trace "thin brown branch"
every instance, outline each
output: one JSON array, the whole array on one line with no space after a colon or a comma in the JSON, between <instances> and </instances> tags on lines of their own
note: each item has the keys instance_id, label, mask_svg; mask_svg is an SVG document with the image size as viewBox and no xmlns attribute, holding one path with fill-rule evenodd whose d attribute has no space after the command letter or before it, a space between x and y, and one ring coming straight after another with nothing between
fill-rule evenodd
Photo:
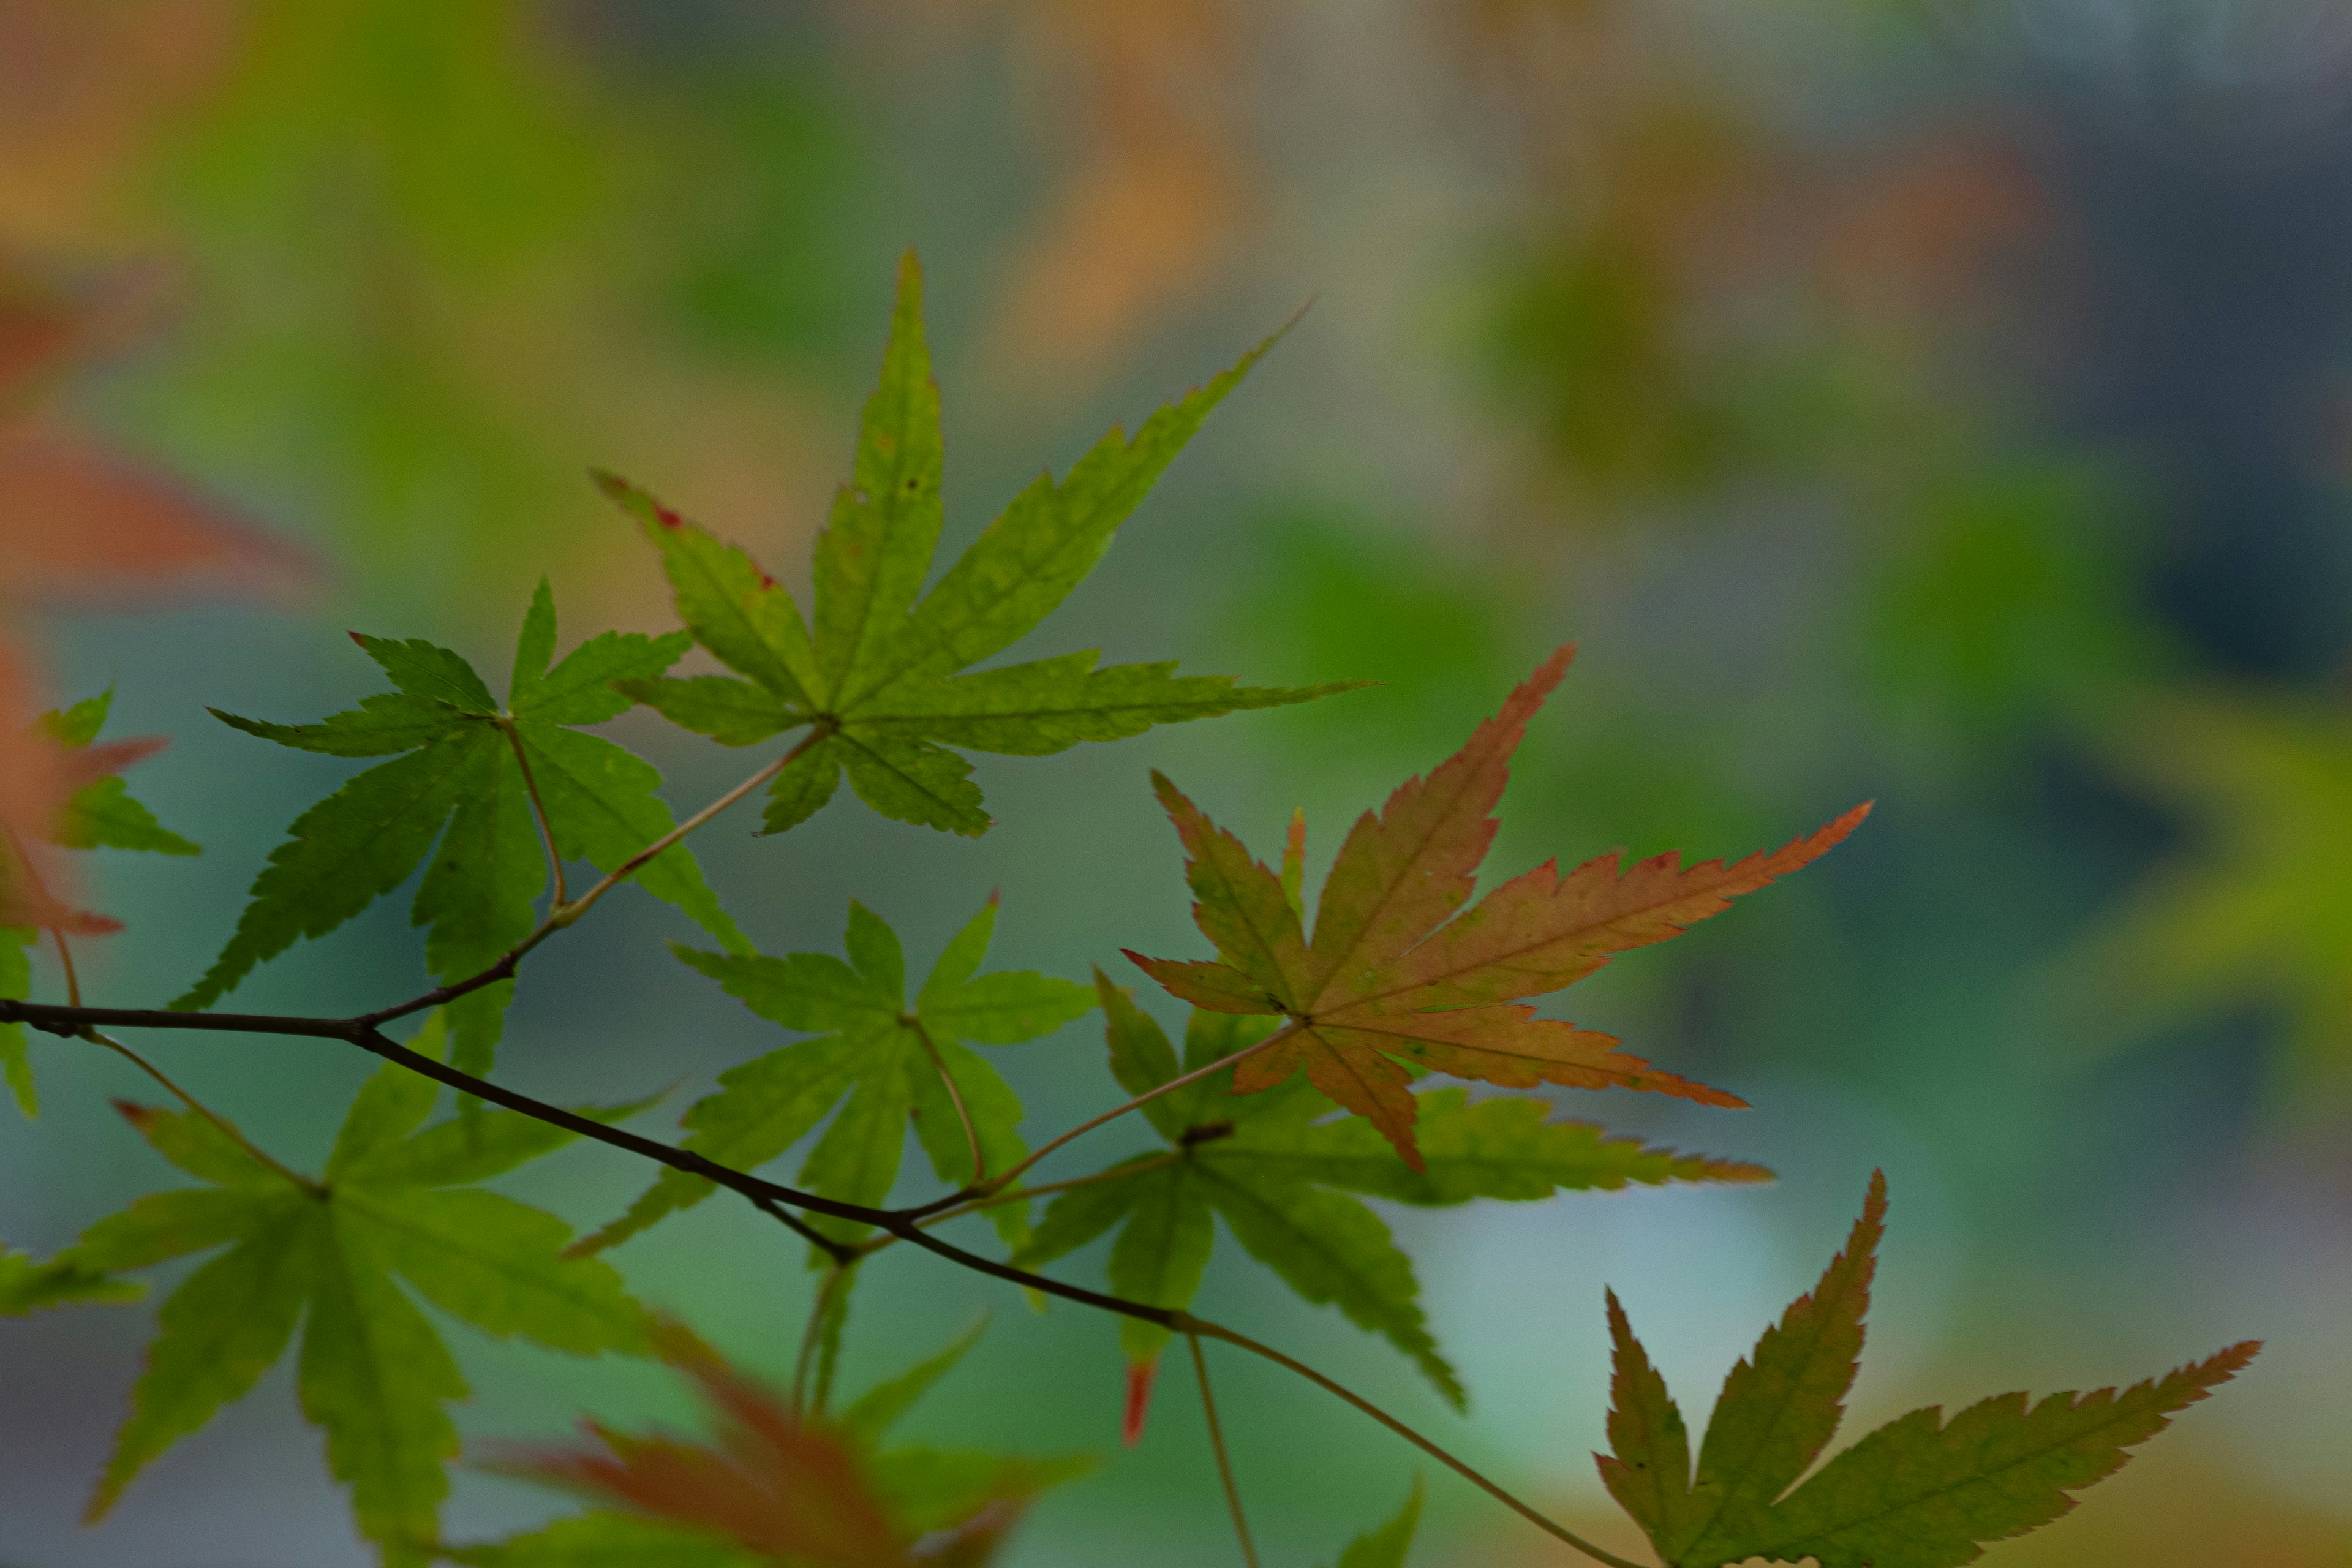
<instances>
[{"instance_id":1,"label":"thin brown branch","mask_svg":"<svg viewBox=\"0 0 2352 1568\"><path fill-rule=\"evenodd\" d=\"M551 922L560 928L573 923L608 892L634 872L778 775L810 747L828 736L831 731L820 725L782 755L611 871L577 900L559 906L549 916Z\"/></svg>"},{"instance_id":2,"label":"thin brown branch","mask_svg":"<svg viewBox=\"0 0 2352 1568\"><path fill-rule=\"evenodd\" d=\"M1170 1163L1185 1157L1181 1150L1169 1152L1089 1175L1006 1191L964 1202L955 1207L938 1212L901 1211L902 1217L911 1218L919 1227L927 1228L1005 1204L1057 1194L1073 1188L1125 1177ZM870 1255L895 1244L900 1237L896 1234L885 1233L858 1245L859 1255Z\"/></svg>"},{"instance_id":3,"label":"thin brown branch","mask_svg":"<svg viewBox=\"0 0 2352 1568\"><path fill-rule=\"evenodd\" d=\"M163 1071L130 1047L92 1027L79 1037L110 1049L127 1059L257 1163L299 1188L315 1195L321 1190L318 1183L289 1169L260 1149L229 1121L209 1109Z\"/></svg>"},{"instance_id":4,"label":"thin brown branch","mask_svg":"<svg viewBox=\"0 0 2352 1568\"><path fill-rule=\"evenodd\" d=\"M1246 1568L1261 1568L1246 1522L1235 1477L1225 1443L1198 1333L1189 1333L1184 1336L1194 1368L1215 1460Z\"/></svg>"},{"instance_id":5,"label":"thin brown branch","mask_svg":"<svg viewBox=\"0 0 2352 1568\"><path fill-rule=\"evenodd\" d=\"M1331 1379L1280 1352L1239 1333L1180 1311L1175 1313L1178 1332L1222 1340L1261 1356L1322 1387L1426 1452L1547 1532L1609 1568L1643 1568L1583 1538L1547 1517L1403 1422Z\"/></svg>"},{"instance_id":6,"label":"thin brown branch","mask_svg":"<svg viewBox=\"0 0 2352 1568\"><path fill-rule=\"evenodd\" d=\"M861 1247L839 1242L819 1231L772 1198L761 1196L751 1196L748 1201L829 1258L836 1268L856 1261L864 1254Z\"/></svg>"},{"instance_id":7,"label":"thin brown branch","mask_svg":"<svg viewBox=\"0 0 2352 1568\"><path fill-rule=\"evenodd\" d=\"M66 933L62 928L52 927L49 931L58 951L63 975L67 987L69 1005L77 1006L81 1005L82 998L76 963Z\"/></svg>"},{"instance_id":8,"label":"thin brown branch","mask_svg":"<svg viewBox=\"0 0 2352 1568\"><path fill-rule=\"evenodd\" d=\"M1045 1143L993 1181L1000 1185L1013 1181L1049 1154L1081 1136L1178 1089L1231 1067L1281 1040L1299 1027L1293 1020L1272 1033L1264 1039L1210 1064L1180 1076L1083 1123Z\"/></svg>"},{"instance_id":9,"label":"thin brown branch","mask_svg":"<svg viewBox=\"0 0 2352 1568\"><path fill-rule=\"evenodd\" d=\"M453 1001L481 988L514 977L521 960L555 932L575 923L604 895L639 868L774 777L825 732L815 730L793 747L609 873L575 901L562 897L562 875L551 836L547 841L551 863L556 865L557 893L546 916L530 934L486 969L473 976L433 989L396 1005L359 1016L357 1020L372 1027ZM538 805L535 784L532 788L535 810ZM542 812L540 818L543 831L547 825Z\"/></svg>"}]
</instances>

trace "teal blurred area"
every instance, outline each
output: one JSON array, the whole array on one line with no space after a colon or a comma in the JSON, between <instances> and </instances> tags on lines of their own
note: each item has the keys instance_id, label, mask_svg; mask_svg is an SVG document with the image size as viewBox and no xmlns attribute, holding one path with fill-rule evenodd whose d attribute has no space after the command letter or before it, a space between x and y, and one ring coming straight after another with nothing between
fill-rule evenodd
<instances>
[{"instance_id":1,"label":"teal blurred area","mask_svg":"<svg viewBox=\"0 0 2352 1568\"><path fill-rule=\"evenodd\" d=\"M1390 1217L1474 1399L1458 1418L1386 1347L1221 1250L1200 1310L1313 1361L1622 1551L1591 1466L1607 1398L1601 1288L1613 1285L1691 1410L1833 1250L1877 1167L1895 1209L1854 1428L1922 1404L2133 1381L2249 1336L2271 1342L2255 1367L2048 1534L1991 1549L1990 1562L2323 1567L2352 1552L2352 20L2322 0L1390 0L1348 6L1229 0L0 0L0 239L11 281L70 293L148 279L144 326L67 381L47 414L164 468L321 563L309 598L58 609L20 626L60 700L114 685L118 731L172 738L136 784L202 859L101 858L92 894L131 925L84 962L94 996L159 1005L202 971L283 824L351 770L233 733L203 710L306 721L376 689L346 630L441 639L500 675L533 584L551 580L566 636L670 625L656 567L583 471L621 469L753 551L797 588L880 348L898 251L921 251L946 412L950 550L1034 475L1212 374L1311 299L1307 317L1210 425L1029 655L1089 647L1275 684L1370 679L1375 689L1045 758L979 761L997 828L971 842L882 820L845 797L780 840L731 816L697 839L713 885L765 951L836 951L852 897L896 924L919 965L998 890L997 963L1081 978L1122 949L1196 955L1178 847L1145 782L1160 767L1267 857L1303 805L1311 888L1356 814L1447 753L1553 646L1580 647L1505 797L1494 874L1608 852L1744 855L1875 798L1871 822L1817 868L1580 985L1562 1014L1752 1102L1747 1113L1555 1090L1564 1114L1778 1170L1770 1187L1642 1191ZM146 1306L11 1320L0 1332L0 1560L19 1568L320 1568L366 1562L280 1370L140 1480L104 1526L76 1523L137 1369ZM861 1285L844 1377L860 1387L992 1314L987 1341L914 1418L922 1437L1107 1459L1036 1509L1007 1560L1022 1568L1168 1568L1234 1557L1189 1375L1171 1356L1141 1446L1118 1447L1122 1365L1110 1322L894 1252ZM627 892L531 960L500 1075L560 1100L670 1095L637 1125L661 1134L716 1073L782 1040L663 952L691 927ZM1267 1562L1328 1562L1428 1473L1423 1564L1555 1563L1551 1544L1309 1385L1218 1356L1221 1403ZM41 1120L0 1121L0 1237L41 1253L170 1174L106 1104L153 1092L123 1064L40 1037ZM756 1370L788 1374L811 1293L798 1249L753 1212L708 1203L614 1255L635 1286ZM320 1161L367 1060L317 1042L153 1036L155 1059L294 1163ZM578 1416L690 1421L666 1373L489 1344L459 1330L468 1441L555 1435ZM422 946L397 899L248 981L241 1007L347 1013L422 989ZM1036 1141L1114 1101L1097 1023L998 1053ZM509 1184L585 1228L612 1218L646 1178L615 1154L573 1148ZM657 762L688 811L748 768L637 711L608 731ZM557 1511L550 1494L461 1471L449 1533L477 1539ZM1124 1123L1064 1156L1073 1175L1146 1146ZM1099 1284L1101 1247L1055 1267Z\"/></svg>"}]
</instances>

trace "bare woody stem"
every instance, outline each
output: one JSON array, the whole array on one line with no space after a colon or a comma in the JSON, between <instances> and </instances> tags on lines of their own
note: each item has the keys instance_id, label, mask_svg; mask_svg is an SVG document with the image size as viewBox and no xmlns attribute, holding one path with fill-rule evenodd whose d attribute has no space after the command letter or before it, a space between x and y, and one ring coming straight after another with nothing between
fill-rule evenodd
<instances>
[{"instance_id":1,"label":"bare woody stem","mask_svg":"<svg viewBox=\"0 0 2352 1568\"><path fill-rule=\"evenodd\" d=\"M822 723L780 756L620 865L575 900L561 905L550 913L549 921L559 928L573 923L607 892L647 863L774 778L812 746L830 736L831 727Z\"/></svg>"},{"instance_id":2,"label":"bare woody stem","mask_svg":"<svg viewBox=\"0 0 2352 1568\"><path fill-rule=\"evenodd\" d=\"M77 968L70 945L63 929L53 927L49 932L57 948L69 1002L79 1006L82 1000Z\"/></svg>"},{"instance_id":3,"label":"bare woody stem","mask_svg":"<svg viewBox=\"0 0 2352 1568\"><path fill-rule=\"evenodd\" d=\"M841 1243L824 1235L773 1199L766 1197L751 1197L748 1201L829 1258L835 1268L846 1267L863 1256L864 1250L860 1247Z\"/></svg>"},{"instance_id":4,"label":"bare woody stem","mask_svg":"<svg viewBox=\"0 0 2352 1568\"><path fill-rule=\"evenodd\" d=\"M1175 1313L1178 1332L1224 1341L1275 1363L1317 1384L1401 1436L1551 1535L1609 1568L1642 1568L1568 1530L1528 1505L1409 1426L1336 1382L1280 1352L1237 1332L1180 1311Z\"/></svg>"},{"instance_id":5,"label":"bare woody stem","mask_svg":"<svg viewBox=\"0 0 2352 1568\"><path fill-rule=\"evenodd\" d=\"M1123 1179L1141 1172L1164 1166L1184 1157L1181 1151L1172 1151L1093 1174L996 1193L964 1202L952 1208L915 1215L917 1224L925 1229L1002 1205L1046 1195L1109 1180ZM900 1237L887 1233L859 1245L859 1255L869 1255L896 1243Z\"/></svg>"},{"instance_id":6,"label":"bare woody stem","mask_svg":"<svg viewBox=\"0 0 2352 1568\"><path fill-rule=\"evenodd\" d=\"M1235 1477L1223 1433L1198 1333L1187 1333L1185 1337L1202 1397L1207 1426L1219 1473L1246 1568L1261 1568L1246 1522Z\"/></svg>"}]
</instances>

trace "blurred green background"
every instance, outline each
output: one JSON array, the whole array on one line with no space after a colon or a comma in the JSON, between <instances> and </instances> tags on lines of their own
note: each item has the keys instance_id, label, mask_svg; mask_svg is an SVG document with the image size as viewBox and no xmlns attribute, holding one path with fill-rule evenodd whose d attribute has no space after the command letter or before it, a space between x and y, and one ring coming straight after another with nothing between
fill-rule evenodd
<instances>
[{"instance_id":1,"label":"blurred green background","mask_svg":"<svg viewBox=\"0 0 2352 1568\"><path fill-rule=\"evenodd\" d=\"M173 737L139 786L204 859L104 867L101 904L133 922L90 966L107 1000L152 1005L198 972L281 825L340 775L214 725L201 707L302 720L373 689L343 628L439 638L500 669L531 583L550 574L569 634L667 624L657 574L582 469L619 468L793 575L845 462L902 246L923 252L946 406L951 547L1035 471L1206 375L1312 296L1310 314L1181 460L1048 637L1276 683L1371 677L1379 689L1036 761L982 760L997 831L954 841L837 804L775 843L730 818L698 841L715 884L766 950L833 949L852 895L899 925L919 963L997 888L1002 959L1076 976L1122 946L1192 952L1177 848L1143 782L1160 765L1265 850L1303 803L1318 869L1355 813L1444 753L1556 641L1583 649L1514 777L1496 868L1608 850L1745 853L1876 796L1872 823L1815 870L1579 988L1569 1013L1756 1104L1747 1114L1561 1093L1568 1112L1780 1171L1770 1188L1623 1194L1394 1217L1475 1403L1459 1422L1387 1350L1221 1255L1202 1309L1311 1357L1622 1548L1591 1468L1606 1398L1601 1288L1614 1285L1689 1406L1821 1266L1881 1164L1895 1211L1856 1421L1925 1403L2135 1379L2246 1336L2271 1341L2252 1372L2008 1563L2314 1565L2352 1562L2352 19L2325 0L908 0L827 5L767 0L0 0L0 244L12 286L98 289L136 269L151 323L65 387L58 409L313 554L322 584L303 604L56 614L38 631L60 697L117 682L122 730ZM144 1307L16 1322L0 1338L0 1554L22 1568L315 1568L363 1562L279 1373L153 1469L99 1531L73 1522L136 1368ZM990 1340L917 1418L927 1436L1111 1458L1037 1510L1011 1558L1024 1568L1169 1567L1233 1558L1196 1409L1172 1374L1139 1450L1117 1450L1121 1373L1111 1325L892 1254L863 1289L846 1363L855 1386L994 1311ZM618 899L533 962L501 1070L549 1096L617 1096L709 1076L777 1040L661 952L668 911ZM1227 1421L1269 1562L1309 1563L1394 1510L1418 1457L1305 1384L1221 1362ZM167 1173L105 1109L127 1071L43 1039L44 1119L0 1130L0 1237L42 1252ZM797 1253L748 1210L708 1204L615 1256L633 1279L755 1367L788 1367L808 1291ZM157 1058L289 1157L316 1158L366 1063L328 1047L230 1038L158 1041ZM665 1376L471 1343L470 1436L548 1435L579 1413L684 1415ZM419 946L391 903L248 984L251 1005L343 1012L419 988ZM1434 1475L1423 1563L1550 1563L1562 1552L1451 1479ZM1097 1030L1082 1024L1008 1060L1038 1135L1109 1101ZM640 1172L581 1148L521 1189L585 1225L611 1216ZM662 763L688 807L730 784L740 762L633 717L615 732ZM555 1512L544 1495L467 1473L449 1515L460 1539Z\"/></svg>"}]
</instances>

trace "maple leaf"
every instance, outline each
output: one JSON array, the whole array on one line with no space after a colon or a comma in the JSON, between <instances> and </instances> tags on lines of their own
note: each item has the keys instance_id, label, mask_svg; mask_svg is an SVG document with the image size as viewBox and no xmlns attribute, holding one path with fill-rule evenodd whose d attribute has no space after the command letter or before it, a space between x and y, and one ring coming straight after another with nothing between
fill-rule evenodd
<instances>
[{"instance_id":1,"label":"maple leaf","mask_svg":"<svg viewBox=\"0 0 2352 1568\"><path fill-rule=\"evenodd\" d=\"M803 1162L798 1183L822 1195L871 1206L886 1201L896 1180L909 1121L940 1178L959 1187L975 1180L973 1142L987 1171L1010 1170L1027 1152L1016 1130L1024 1113L1019 1100L992 1066L964 1044L1005 1047L1049 1035L1094 1007L1095 994L1084 985L1024 970L981 973L999 908L993 896L946 946L911 1004L907 998L904 952L893 930L860 903L851 902L843 959L822 953L725 955L675 946L677 955L764 1019L819 1037L781 1048L722 1073L719 1089L688 1109L684 1146L733 1170L748 1172L782 1155L841 1103L843 1108ZM582 1244L583 1251L609 1247L716 1190L708 1179L667 1169L625 1215ZM991 1211L1001 1234L1013 1243L1026 1236L1026 1205L1013 1202ZM842 1241L856 1240L867 1226L813 1215L808 1222Z\"/></svg>"},{"instance_id":2,"label":"maple leaf","mask_svg":"<svg viewBox=\"0 0 2352 1568\"><path fill-rule=\"evenodd\" d=\"M117 1279L88 1267L69 1256L41 1262L0 1242L0 1316L21 1316L66 1305L124 1303L139 1300L146 1293L143 1284Z\"/></svg>"},{"instance_id":3,"label":"maple leaf","mask_svg":"<svg viewBox=\"0 0 2352 1568\"><path fill-rule=\"evenodd\" d=\"M1423 1500L1423 1488L1417 1476L1411 1494L1400 1513L1389 1522L1355 1539L1342 1554L1336 1568L1402 1568L1416 1532Z\"/></svg>"},{"instance_id":4,"label":"maple leaf","mask_svg":"<svg viewBox=\"0 0 2352 1568\"><path fill-rule=\"evenodd\" d=\"M88 1508L91 1521L104 1515L145 1465L242 1394L281 1356L307 1311L296 1384L304 1415L325 1430L329 1468L349 1487L359 1528L395 1568L428 1562L457 1436L442 1407L467 1392L443 1340L396 1279L403 1279L438 1308L496 1338L518 1337L568 1354L645 1353L650 1346L645 1315L605 1264L562 1258L571 1229L551 1214L470 1185L554 1151L573 1136L538 1120L498 1110L427 1126L440 1086L404 1067L388 1063L363 1084L344 1119L321 1177L313 1181L265 1163L204 1117L124 1104L118 1108L161 1155L206 1185L152 1193L90 1227L60 1260L97 1275L135 1269L226 1246L165 1300L127 1420ZM411 1047L437 1058L446 1044L446 1018L436 1013Z\"/></svg>"},{"instance_id":5,"label":"maple leaf","mask_svg":"<svg viewBox=\"0 0 2352 1568\"><path fill-rule=\"evenodd\" d=\"M282 725L213 711L232 727L283 745L337 757L394 757L356 775L299 816L256 880L236 931L207 973L172 1006L206 1008L295 941L326 935L401 885L429 854L432 859L412 902L412 922L427 927L427 967L446 984L486 970L534 929L534 903L549 882L548 848L532 809L537 799L556 855L610 872L675 826L656 768L616 744L576 729L615 718L630 705L609 683L667 669L689 646L683 635L600 634L556 663L557 618L549 585L542 579L521 626L508 698L503 705L459 655L421 640L394 641L351 634L396 688L313 724ZM676 907L734 952L750 948L707 885L690 849L678 843L642 866L632 880ZM476 1074L488 1070L515 986L510 979L479 989L452 1005L456 1064Z\"/></svg>"},{"instance_id":6,"label":"maple leaf","mask_svg":"<svg viewBox=\"0 0 2352 1568\"><path fill-rule=\"evenodd\" d=\"M1797 1484L1833 1436L1856 1371L1886 1202L1884 1176L1874 1176L1862 1216L1812 1291L1797 1300L1727 1376L1693 1468L1685 1422L1612 1293L1607 1302L1614 1353L1609 1456L1595 1456L1607 1489L1645 1531L1668 1568L1716 1568L1754 1558L1835 1568L1957 1568L1981 1556L1981 1543L2023 1533L2072 1509L2069 1494L2112 1474L2138 1445L2245 1365L2261 1347L2252 1341L2124 1391L2055 1394L2033 1404L2021 1392L1983 1400L1945 1422L1937 1406L1916 1411L1874 1431Z\"/></svg>"},{"instance_id":7,"label":"maple leaf","mask_svg":"<svg viewBox=\"0 0 2352 1568\"><path fill-rule=\"evenodd\" d=\"M2343 888L2352 870L2352 719L2339 707L2216 695L2174 701L2137 718L2118 758L2136 777L2189 817L2197 830L2191 842L2158 868L2053 974L2087 1032L2113 1039L2249 1002L2276 1004L2286 1015L2288 1053L2278 1080L2283 1106L2308 1115L2315 1106L2340 1105L2352 1083L2352 931L2346 926Z\"/></svg>"},{"instance_id":8,"label":"maple leaf","mask_svg":"<svg viewBox=\"0 0 2352 1568\"><path fill-rule=\"evenodd\" d=\"M1413 1269L1381 1218L1350 1193L1422 1206L1452 1206L1480 1197L1532 1202L1566 1190L1620 1189L1630 1182L1756 1182L1771 1177L1762 1167L1654 1149L1585 1123L1549 1121L1549 1106L1534 1099L1500 1098L1472 1103L1460 1089L1419 1093L1423 1163L1403 1168L1377 1131L1360 1119L1325 1120L1332 1103L1297 1079L1268 1093L1235 1100L1229 1068L1143 1102L1141 1110L1168 1149L1124 1160L1055 1197L1015 1263L1034 1268L1119 1227L1107 1267L1113 1293L1150 1306L1188 1308L1213 1250L1218 1216L1234 1239L1312 1305L1335 1305L1356 1325L1390 1340L1457 1409L1466 1394L1427 1330ZM1187 1029L1182 1066L1161 1026L1097 971L1112 1069L1121 1087L1139 1096L1232 1055L1270 1027L1265 1020L1196 1008ZM1169 1331L1138 1319L1121 1321L1121 1343L1130 1362L1130 1433Z\"/></svg>"},{"instance_id":9,"label":"maple leaf","mask_svg":"<svg viewBox=\"0 0 2352 1568\"><path fill-rule=\"evenodd\" d=\"M30 969L26 951L45 930L65 936L107 934L121 929L119 921L74 908L58 894L67 871L52 850L110 847L178 855L199 854L198 847L163 826L113 773L160 750L162 742L149 739L100 742L97 740L111 708L111 690L62 710L42 714L21 731L0 756L0 998L20 1000L29 996ZM0 1068L21 1111L29 1118L38 1113L38 1097L21 1024L0 1024ZM5 714L9 693L0 689L0 714Z\"/></svg>"},{"instance_id":10,"label":"maple leaf","mask_svg":"<svg viewBox=\"0 0 2352 1568\"><path fill-rule=\"evenodd\" d=\"M457 1549L448 1555L472 1568L582 1568L590 1563L658 1563L681 1568L750 1568L783 1562L816 1568L909 1568L990 1563L1025 1506L1040 1491L1089 1467L1087 1459L1038 1460L877 1447L887 1427L971 1347L977 1331L911 1371L877 1386L838 1420L806 1415L672 1324L656 1334L665 1356L695 1382L711 1413L717 1441L707 1445L665 1436L635 1436L585 1421L593 1447L510 1447L490 1467L501 1472L555 1486L626 1510L580 1516L496 1544Z\"/></svg>"},{"instance_id":11,"label":"maple leaf","mask_svg":"<svg viewBox=\"0 0 2352 1568\"><path fill-rule=\"evenodd\" d=\"M682 726L735 746L808 727L808 743L772 783L763 825L770 833L792 828L829 801L845 770L855 793L883 816L974 837L991 826L968 763L949 748L1029 756L1135 735L1153 726L1311 700L1349 688L1244 689L1222 677L1177 677L1172 662L1101 667L1091 651L960 675L1029 634L1093 571L1117 530L1214 408L1274 342L1270 338L1204 387L1150 416L1131 439L1114 428L1059 481L1040 475L923 595L941 524L940 406L922 331L919 271L910 252L901 268L898 302L879 384L866 406L851 481L841 487L815 550L813 629L786 590L751 559L615 475L597 477L661 552L681 621L695 640L741 677L624 680L619 689Z\"/></svg>"},{"instance_id":12,"label":"maple leaf","mask_svg":"<svg viewBox=\"0 0 2352 1568\"><path fill-rule=\"evenodd\" d=\"M1272 1043L1240 1065L1234 1091L1262 1093L1299 1072L1344 1108L1369 1119L1415 1168L1413 1071L1426 1069L1517 1089L1546 1082L1587 1089L1616 1087L1668 1093L1721 1107L1745 1103L1620 1051L1613 1037L1538 1017L1516 999L1558 990L1598 970L1616 952L1665 940L1827 851L1867 816L1867 803L1775 852L1685 866L1674 852L1621 867L1615 851L1561 874L1551 861L1501 885L1464 910L1497 824L1489 815L1507 784L1508 760L1534 713L1567 668L1573 647L1562 647L1444 764L1397 789L1379 815L1368 812L1352 827L1324 884L1310 943L1281 879L1156 773L1155 786L1186 847L1195 921L1223 962L1130 958L1176 996L1210 1010L1287 1018Z\"/></svg>"}]
</instances>

